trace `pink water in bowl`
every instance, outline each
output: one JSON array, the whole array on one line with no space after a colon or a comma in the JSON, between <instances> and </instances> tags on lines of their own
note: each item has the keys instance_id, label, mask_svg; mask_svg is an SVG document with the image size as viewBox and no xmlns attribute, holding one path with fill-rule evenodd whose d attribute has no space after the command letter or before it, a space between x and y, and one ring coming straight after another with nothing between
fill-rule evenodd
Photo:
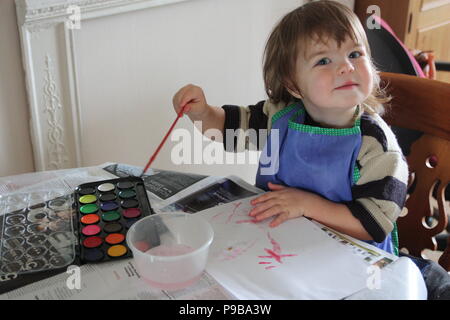
<instances>
[{"instance_id":1,"label":"pink water in bowl","mask_svg":"<svg viewBox=\"0 0 450 320\"><path fill-rule=\"evenodd\" d=\"M194 251L194 248L186 245L180 244L174 244L172 245L160 245L156 247L150 249L144 252L155 256L176 256L189 253ZM193 278L186 281L173 283L165 283L159 282L143 277L144 281L145 281L150 285L161 289L170 291L177 290L187 287L197 282L201 277L201 273Z\"/></svg>"},{"instance_id":2,"label":"pink water in bowl","mask_svg":"<svg viewBox=\"0 0 450 320\"><path fill-rule=\"evenodd\" d=\"M156 256L175 256L189 253L194 251L194 248L191 247L186 245L180 244L178 244L166 245L163 244L156 247L150 249L145 252L149 254Z\"/></svg>"}]
</instances>

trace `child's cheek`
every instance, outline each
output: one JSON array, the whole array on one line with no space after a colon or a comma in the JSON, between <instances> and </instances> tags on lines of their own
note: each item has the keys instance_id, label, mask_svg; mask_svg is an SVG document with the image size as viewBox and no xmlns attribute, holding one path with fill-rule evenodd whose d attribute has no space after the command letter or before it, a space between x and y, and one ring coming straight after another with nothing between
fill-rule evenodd
<instances>
[{"instance_id":1,"label":"child's cheek","mask_svg":"<svg viewBox=\"0 0 450 320\"><path fill-rule=\"evenodd\" d=\"M362 59L361 63L359 67L360 75L364 93L368 95L371 93L373 85L373 73L372 68L370 64L367 59Z\"/></svg>"},{"instance_id":2,"label":"child's cheek","mask_svg":"<svg viewBox=\"0 0 450 320\"><path fill-rule=\"evenodd\" d=\"M311 100L314 100L318 102L322 102L327 99L328 94L333 91L333 84L332 77L328 76L327 73L318 73L312 77L311 85L310 88Z\"/></svg>"}]
</instances>

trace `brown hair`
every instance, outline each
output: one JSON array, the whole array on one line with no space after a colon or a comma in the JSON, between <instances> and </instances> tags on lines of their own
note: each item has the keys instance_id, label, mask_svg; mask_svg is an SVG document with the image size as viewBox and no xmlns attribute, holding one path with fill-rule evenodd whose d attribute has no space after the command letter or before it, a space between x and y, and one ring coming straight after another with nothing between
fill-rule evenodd
<instances>
[{"instance_id":1,"label":"brown hair","mask_svg":"<svg viewBox=\"0 0 450 320\"><path fill-rule=\"evenodd\" d=\"M370 49L365 32L357 16L346 6L334 1L316 1L307 3L284 16L275 27L269 37L264 52L263 73L266 92L271 100L276 103L281 102L288 103L296 99L288 92L287 87L292 91L301 93L295 80L296 76L295 72L298 54L301 50L305 56L309 42L317 39L324 42L329 38L334 39L339 46L349 37L356 42L361 42L365 47L373 69L373 86L371 94L362 104L363 110L371 114L375 113L382 114L384 110L383 104L390 100L380 86L380 78L371 58Z\"/></svg>"}]
</instances>

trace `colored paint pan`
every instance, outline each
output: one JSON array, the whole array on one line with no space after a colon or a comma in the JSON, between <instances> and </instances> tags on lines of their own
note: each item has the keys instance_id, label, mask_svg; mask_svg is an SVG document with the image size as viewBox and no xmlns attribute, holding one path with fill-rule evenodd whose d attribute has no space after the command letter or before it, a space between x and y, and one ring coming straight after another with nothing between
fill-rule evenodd
<instances>
[{"instance_id":1,"label":"colored paint pan","mask_svg":"<svg viewBox=\"0 0 450 320\"><path fill-rule=\"evenodd\" d=\"M91 249L85 249L83 252L82 258L86 261L89 262L98 262L103 260L105 255L103 251L104 250L102 250L98 248L93 248Z\"/></svg>"},{"instance_id":2,"label":"colored paint pan","mask_svg":"<svg viewBox=\"0 0 450 320\"><path fill-rule=\"evenodd\" d=\"M101 206L102 211L107 211L116 210L119 206L116 202L112 201L108 202L101 203L100 208Z\"/></svg>"},{"instance_id":3,"label":"colored paint pan","mask_svg":"<svg viewBox=\"0 0 450 320\"><path fill-rule=\"evenodd\" d=\"M126 181L122 181L124 182L119 182L117 185L118 188L121 189L129 189L133 188L134 184L132 182Z\"/></svg>"},{"instance_id":4,"label":"colored paint pan","mask_svg":"<svg viewBox=\"0 0 450 320\"><path fill-rule=\"evenodd\" d=\"M101 228L97 225L89 225L85 227L81 231L83 235L88 236L93 236L99 234L101 232Z\"/></svg>"},{"instance_id":5,"label":"colored paint pan","mask_svg":"<svg viewBox=\"0 0 450 320\"><path fill-rule=\"evenodd\" d=\"M137 217L141 216L141 210L138 208L130 208L123 211L123 215L124 217L129 219L133 218L137 218Z\"/></svg>"},{"instance_id":6,"label":"colored paint pan","mask_svg":"<svg viewBox=\"0 0 450 320\"><path fill-rule=\"evenodd\" d=\"M83 204L88 204L96 202L97 198L96 196L92 195L85 195L79 198L79 202Z\"/></svg>"},{"instance_id":7,"label":"colored paint pan","mask_svg":"<svg viewBox=\"0 0 450 320\"><path fill-rule=\"evenodd\" d=\"M114 190L115 190L115 185L111 183L105 183L100 185L96 188L101 192L110 192Z\"/></svg>"},{"instance_id":8,"label":"colored paint pan","mask_svg":"<svg viewBox=\"0 0 450 320\"><path fill-rule=\"evenodd\" d=\"M100 217L96 214L89 214L82 216L80 220L83 224L90 225L88 224L93 224L97 223L100 219Z\"/></svg>"},{"instance_id":9,"label":"colored paint pan","mask_svg":"<svg viewBox=\"0 0 450 320\"><path fill-rule=\"evenodd\" d=\"M136 196L136 192L134 190L128 189L126 190L120 191L119 193L119 197L123 199L127 199L134 198Z\"/></svg>"},{"instance_id":10,"label":"colored paint pan","mask_svg":"<svg viewBox=\"0 0 450 320\"><path fill-rule=\"evenodd\" d=\"M95 236L90 236L92 237L87 237L83 242L83 246L87 248L94 248L98 247L103 244L103 240L101 237Z\"/></svg>"},{"instance_id":11,"label":"colored paint pan","mask_svg":"<svg viewBox=\"0 0 450 320\"><path fill-rule=\"evenodd\" d=\"M125 239L125 235L124 235L120 233L111 233L113 234L109 234L105 239L105 243L106 242L109 244L113 245L122 243Z\"/></svg>"},{"instance_id":12,"label":"colored paint pan","mask_svg":"<svg viewBox=\"0 0 450 320\"><path fill-rule=\"evenodd\" d=\"M96 204L87 204L80 207L80 212L82 212L84 214L89 214L97 212L99 208L98 207Z\"/></svg>"},{"instance_id":13,"label":"colored paint pan","mask_svg":"<svg viewBox=\"0 0 450 320\"><path fill-rule=\"evenodd\" d=\"M119 220L121 217L120 213L119 213L116 211L109 211L102 214L102 220L106 222L110 222Z\"/></svg>"},{"instance_id":14,"label":"colored paint pan","mask_svg":"<svg viewBox=\"0 0 450 320\"><path fill-rule=\"evenodd\" d=\"M126 254L128 250L124 245L114 245L107 250L107 254L111 257L116 258L116 257L120 257Z\"/></svg>"},{"instance_id":15,"label":"colored paint pan","mask_svg":"<svg viewBox=\"0 0 450 320\"><path fill-rule=\"evenodd\" d=\"M133 208L138 207L139 204L138 200L134 199L126 199L128 200L124 200L121 202L121 206L126 209L129 208Z\"/></svg>"},{"instance_id":16,"label":"colored paint pan","mask_svg":"<svg viewBox=\"0 0 450 320\"><path fill-rule=\"evenodd\" d=\"M101 202L107 202L115 200L117 198L115 193L103 193L105 194L101 194L99 198Z\"/></svg>"},{"instance_id":17,"label":"colored paint pan","mask_svg":"<svg viewBox=\"0 0 450 320\"><path fill-rule=\"evenodd\" d=\"M91 187L88 187L86 188L81 189L77 192L81 195L86 195L93 194L95 193L95 189Z\"/></svg>"},{"instance_id":18,"label":"colored paint pan","mask_svg":"<svg viewBox=\"0 0 450 320\"><path fill-rule=\"evenodd\" d=\"M104 225L103 230L104 232L109 233L115 233L120 232L123 228L121 223L114 222L112 223L108 223Z\"/></svg>"}]
</instances>

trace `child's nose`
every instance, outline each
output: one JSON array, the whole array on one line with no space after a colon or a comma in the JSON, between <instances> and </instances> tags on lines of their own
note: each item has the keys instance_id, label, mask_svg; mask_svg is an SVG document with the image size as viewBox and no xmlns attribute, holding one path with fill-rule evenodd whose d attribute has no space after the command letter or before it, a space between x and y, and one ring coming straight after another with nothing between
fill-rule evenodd
<instances>
[{"instance_id":1,"label":"child's nose","mask_svg":"<svg viewBox=\"0 0 450 320\"><path fill-rule=\"evenodd\" d=\"M349 73L354 71L355 69L353 65L350 61L346 60L339 66L339 68L338 73L341 74Z\"/></svg>"}]
</instances>

